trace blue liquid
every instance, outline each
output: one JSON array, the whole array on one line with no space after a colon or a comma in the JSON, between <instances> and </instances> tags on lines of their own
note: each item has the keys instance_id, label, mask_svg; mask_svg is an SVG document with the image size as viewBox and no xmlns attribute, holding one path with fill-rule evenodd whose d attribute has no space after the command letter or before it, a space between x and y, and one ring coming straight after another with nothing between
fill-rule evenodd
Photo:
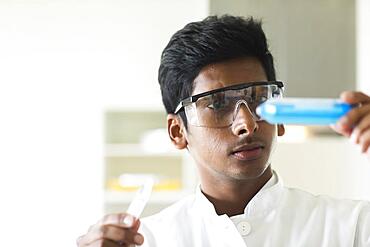
<instances>
[{"instance_id":1,"label":"blue liquid","mask_svg":"<svg viewBox=\"0 0 370 247\"><path fill-rule=\"evenodd\" d=\"M334 124L351 109L353 106L347 103L342 102L336 99L303 98L282 98L278 99L271 99L258 106L257 110L257 114L262 117L262 119L272 124L284 124L307 125L327 125Z\"/></svg>"}]
</instances>

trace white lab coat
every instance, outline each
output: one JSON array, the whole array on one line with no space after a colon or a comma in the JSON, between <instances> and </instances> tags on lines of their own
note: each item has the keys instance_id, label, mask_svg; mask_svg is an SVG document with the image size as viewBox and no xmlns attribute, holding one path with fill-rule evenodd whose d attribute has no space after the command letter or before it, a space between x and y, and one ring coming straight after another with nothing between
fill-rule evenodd
<instances>
[{"instance_id":1,"label":"white lab coat","mask_svg":"<svg viewBox=\"0 0 370 247\"><path fill-rule=\"evenodd\" d=\"M303 191L284 187L281 178L275 173L272 179L254 196L245 209L245 213L230 218L226 215L217 215L213 206L202 193L199 186L195 194L185 198L155 215L142 219L142 224L139 230L145 237L143 246L158 247L205 247L209 246L216 247L220 246L241 247L269 246L274 247L284 246L301 247L305 246L314 247L322 246L343 247L353 246L370 247L370 203L361 201L338 200L323 196L315 196Z\"/></svg>"}]
</instances>

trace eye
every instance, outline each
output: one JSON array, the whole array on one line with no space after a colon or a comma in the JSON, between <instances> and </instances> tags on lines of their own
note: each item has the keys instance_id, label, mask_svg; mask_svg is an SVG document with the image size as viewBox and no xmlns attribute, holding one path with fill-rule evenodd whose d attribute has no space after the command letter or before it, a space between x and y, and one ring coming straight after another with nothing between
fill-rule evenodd
<instances>
[{"instance_id":1,"label":"eye","mask_svg":"<svg viewBox=\"0 0 370 247\"><path fill-rule=\"evenodd\" d=\"M214 105L212 104L208 105L207 104L207 108L214 110Z\"/></svg>"},{"instance_id":2,"label":"eye","mask_svg":"<svg viewBox=\"0 0 370 247\"><path fill-rule=\"evenodd\" d=\"M213 102L213 104L209 104L207 107L213 110L217 110L220 109L221 105L217 102Z\"/></svg>"},{"instance_id":3,"label":"eye","mask_svg":"<svg viewBox=\"0 0 370 247\"><path fill-rule=\"evenodd\" d=\"M208 105L207 104L207 108L214 110L219 110L223 108L224 108L226 102L224 101L226 100L218 100L214 101Z\"/></svg>"}]
</instances>

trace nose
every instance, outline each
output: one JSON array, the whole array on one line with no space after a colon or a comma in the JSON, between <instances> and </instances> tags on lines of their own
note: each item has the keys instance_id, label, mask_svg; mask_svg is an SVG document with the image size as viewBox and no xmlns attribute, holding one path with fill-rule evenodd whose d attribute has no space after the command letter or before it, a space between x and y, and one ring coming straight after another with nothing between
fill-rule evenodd
<instances>
[{"instance_id":1,"label":"nose","mask_svg":"<svg viewBox=\"0 0 370 247\"><path fill-rule=\"evenodd\" d=\"M238 136L245 135L249 135L257 131L258 129L258 124L256 120L254 119L253 115L246 102L242 102L236 106L235 118L234 119L232 126L232 130L234 134Z\"/></svg>"}]
</instances>

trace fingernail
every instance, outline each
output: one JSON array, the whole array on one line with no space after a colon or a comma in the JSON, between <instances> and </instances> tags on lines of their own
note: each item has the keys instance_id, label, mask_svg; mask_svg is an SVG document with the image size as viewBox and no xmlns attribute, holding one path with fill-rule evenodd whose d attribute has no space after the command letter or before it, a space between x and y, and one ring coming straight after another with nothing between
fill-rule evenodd
<instances>
[{"instance_id":1,"label":"fingernail","mask_svg":"<svg viewBox=\"0 0 370 247\"><path fill-rule=\"evenodd\" d=\"M137 244L142 244L144 240L142 236L138 234L134 236L134 242Z\"/></svg>"},{"instance_id":2,"label":"fingernail","mask_svg":"<svg viewBox=\"0 0 370 247\"><path fill-rule=\"evenodd\" d=\"M348 118L347 117L343 117L339 120L339 124L345 124L343 125L348 124Z\"/></svg>"},{"instance_id":3,"label":"fingernail","mask_svg":"<svg viewBox=\"0 0 370 247\"><path fill-rule=\"evenodd\" d=\"M127 226L132 226L132 225L134 221L133 217L129 215L125 216L125 218L123 219L123 223Z\"/></svg>"}]
</instances>

